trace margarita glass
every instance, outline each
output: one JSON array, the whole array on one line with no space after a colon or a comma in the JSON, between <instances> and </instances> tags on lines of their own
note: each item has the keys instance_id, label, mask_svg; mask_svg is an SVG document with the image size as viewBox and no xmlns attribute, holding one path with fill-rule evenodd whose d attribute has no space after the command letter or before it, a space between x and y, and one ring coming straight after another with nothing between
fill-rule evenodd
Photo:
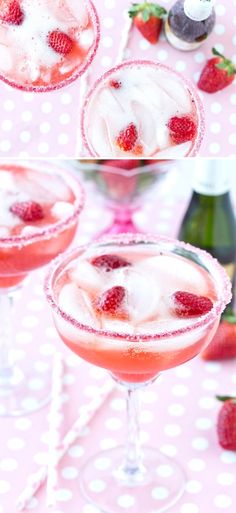
<instances>
[{"instance_id":1,"label":"margarita glass","mask_svg":"<svg viewBox=\"0 0 236 513\"><path fill-rule=\"evenodd\" d=\"M204 133L204 116L202 104L194 86L181 75L169 67L157 62L142 60L127 61L114 67L97 80L85 99L82 115L81 127L84 146L91 156L105 158L174 158L197 155Z\"/></svg>"},{"instance_id":2,"label":"margarita glass","mask_svg":"<svg viewBox=\"0 0 236 513\"><path fill-rule=\"evenodd\" d=\"M113 217L112 222L98 235L125 233L129 232L135 233L140 232L133 219L133 214L142 207L143 199L164 176L171 167L171 161L147 160L140 160L134 159L124 160L101 160L96 163L82 160L78 163L78 168L82 176L85 181L92 181L97 192L104 198L106 206L112 213Z\"/></svg>"},{"instance_id":3,"label":"margarita glass","mask_svg":"<svg viewBox=\"0 0 236 513\"><path fill-rule=\"evenodd\" d=\"M136 234L122 234L101 240L87 246L78 248L56 260L52 265L46 280L45 287L47 298L52 309L55 325L64 343L79 356L91 363L107 369L115 380L127 390L128 434L125 446L98 453L87 462L79 475L84 494L103 511L111 513L121 513L123 506L119 502L119 495L131 496L129 512L137 513L137 503L148 513L145 505L150 504L150 511L160 512L173 505L183 492L185 481L184 473L178 464L153 448L140 446L138 424L137 393L138 389L154 381L162 371L175 367L193 358L209 343L217 328L221 314L231 297L229 279L219 263L205 252L178 241L161 237ZM91 479L98 479L95 461L100 458L109 463L101 468L101 478L104 483L104 491L99 495L90 487ZM168 491L159 501L150 495L154 485ZM158 470L164 467L169 469L168 479ZM187 308L182 298L191 298ZM193 306L193 297L199 307Z\"/></svg>"},{"instance_id":4,"label":"margarita glass","mask_svg":"<svg viewBox=\"0 0 236 513\"><path fill-rule=\"evenodd\" d=\"M45 387L35 392L35 404L28 406L24 400L29 394L29 381L35 377L35 371L29 367L29 362L24 361L19 365L15 363L13 338L11 327L13 323L12 314L12 301L16 292L30 271L40 268L49 262L59 254L67 249L74 237L80 212L83 206L83 192L79 183L71 174L48 163L42 161L38 162L9 161L0 165L0 308L4 321L0 327L0 415L21 415L30 411L39 409L48 399L49 373L45 381Z\"/></svg>"},{"instance_id":5,"label":"margarita glass","mask_svg":"<svg viewBox=\"0 0 236 513\"><path fill-rule=\"evenodd\" d=\"M0 78L10 85L22 90L40 92L55 90L71 83L83 74L91 63L96 53L100 35L98 16L93 3L88 0L84 1L74 0L38 0L15 0L18 6L12 14L11 9L12 0L6 0L0 14L0 45L1 51Z\"/></svg>"}]
</instances>

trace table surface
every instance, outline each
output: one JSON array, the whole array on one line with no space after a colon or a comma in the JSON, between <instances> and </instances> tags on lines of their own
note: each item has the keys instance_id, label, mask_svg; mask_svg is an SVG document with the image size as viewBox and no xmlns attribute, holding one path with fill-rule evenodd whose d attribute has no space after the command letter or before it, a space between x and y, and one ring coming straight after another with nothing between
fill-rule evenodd
<instances>
[{"instance_id":1,"label":"table surface","mask_svg":"<svg viewBox=\"0 0 236 513\"><path fill-rule=\"evenodd\" d=\"M187 474L186 490L181 500L170 509L170 513L216 513L221 510L231 513L236 512L236 452L222 450L218 444L215 427L219 404L215 399L216 394L236 394L236 377L235 360L223 363L207 363L198 358L191 362L167 372L143 393L141 424L141 437L143 442L160 448L166 454L180 461ZM87 402L106 378L106 372L82 361L63 346L52 324L51 316L43 295L42 285L45 269L33 274L17 302L14 319L17 345L16 358L31 361L36 374L30 385L27 401L34 401L34 392L44 386L44 374L50 369L52 356L56 348L66 356L66 372L64 377L63 408L61 435L65 433L77 416L78 408ZM27 477L47 461L48 427L48 406L40 411L31 415L14 419L0 418L0 513L15 513L15 501L25 485ZM82 462L99 449L115 447L125 438L125 401L121 391L114 391L62 461L59 468L59 489L57 495L58 501L54 513L101 513L98 509L92 506L81 497L79 489L79 469ZM179 165L152 190L152 200L145 201L142 209L135 216L140 229L146 230L152 225L153 232L175 236L190 193L190 168L182 173ZM87 201L81 220L76 243L85 242L110 221L110 217L104 210L103 203L95 194L92 186L87 184ZM30 509L36 513L45 513L45 486L31 502ZM130 512L124 501L124 512ZM147 504L144 513L150 513ZM101 479L97 469L97 480ZM236 182L233 189L236 194Z\"/></svg>"},{"instance_id":2,"label":"table surface","mask_svg":"<svg viewBox=\"0 0 236 513\"><path fill-rule=\"evenodd\" d=\"M69 86L56 92L35 94L31 93L22 93L1 82L0 87L0 156L13 156L72 157L76 155L77 142L80 137L79 122L79 111L80 79ZM209 38L198 50L188 53L175 50L167 43L163 37L157 45L150 45L136 30L132 31L129 49L127 57L153 59L166 63L196 82L205 61L210 57L213 46L236 61L236 0L216 0L216 7L217 19L213 34ZM213 95L201 93L206 113L206 135L199 154L205 156L223 156L236 155L236 80L230 88ZM98 52L90 69L90 84L99 76L114 64L117 56L120 39L124 23L124 12L129 6L131 2L127 0L94 0L101 22L101 39ZM173 4L173 0L163 0L159 3L168 8Z\"/></svg>"}]
</instances>

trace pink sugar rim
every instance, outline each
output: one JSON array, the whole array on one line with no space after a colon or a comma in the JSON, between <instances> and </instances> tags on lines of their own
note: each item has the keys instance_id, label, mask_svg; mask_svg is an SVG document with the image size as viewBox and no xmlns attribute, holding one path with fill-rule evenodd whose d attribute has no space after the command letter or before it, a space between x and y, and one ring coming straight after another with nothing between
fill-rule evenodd
<instances>
[{"instance_id":1,"label":"pink sugar rim","mask_svg":"<svg viewBox=\"0 0 236 513\"><path fill-rule=\"evenodd\" d=\"M96 241L96 243L92 243L75 248L54 259L49 268L45 281L44 288L47 300L54 311L58 315L63 319L79 329L100 337L112 338L126 340L130 342L137 342L164 339L184 334L214 322L230 301L231 297L231 283L225 271L215 258L205 251L183 242L164 236L155 236L151 234L133 234L130 233L111 236L106 236ZM184 249L202 257L204 263L209 262L218 273L221 278L225 292L221 294L221 298L214 302L212 309L207 314L202 316L190 326L159 334L151 334L133 335L105 330L100 330L81 323L66 313L58 305L55 299L53 288L54 280L62 270L66 268L67 264L71 262L76 255L81 254L91 248L96 247L103 247L104 244L117 244L121 246L132 243L151 243L156 244L160 243L173 245L175 247Z\"/></svg>"},{"instance_id":2,"label":"pink sugar rim","mask_svg":"<svg viewBox=\"0 0 236 513\"><path fill-rule=\"evenodd\" d=\"M93 150L87 140L85 125L86 110L91 99L98 86L112 74L125 67L140 65L156 67L163 69L173 74L184 83L189 93L191 98L194 102L198 119L198 130L196 138L189 152L184 157L192 157L196 156L200 148L205 132L205 115L203 105L195 86L189 79L183 76L172 68L157 61L145 60L129 60L117 65L106 72L102 76L97 79L87 95L84 102L81 115L81 133L84 146L88 151L90 156L95 157L105 158L106 156L97 155ZM158 153L157 155L151 158L158 158ZM133 155L132 159L136 157Z\"/></svg>"},{"instance_id":3,"label":"pink sugar rim","mask_svg":"<svg viewBox=\"0 0 236 513\"><path fill-rule=\"evenodd\" d=\"M2 164L0 160L0 177L1 175L1 170L8 169L10 165L13 168L17 166L17 168L22 167L22 169L28 168L37 171L40 169L51 170L55 170L56 174L62 177L67 184L75 194L75 201L73 205L74 209L73 213L61 221L57 222L52 225L37 231L29 235L24 235L5 237L0 237L0 249L3 247L10 247L10 249L16 246L20 246L40 241L44 239L48 239L49 237L57 234L75 223L84 206L85 198L85 192L78 179L71 173L67 170L58 167L50 163L50 161L36 161L20 162L16 160L8 163L6 161ZM32 162L36 164L36 168L32 163Z\"/></svg>"},{"instance_id":4,"label":"pink sugar rim","mask_svg":"<svg viewBox=\"0 0 236 513\"><path fill-rule=\"evenodd\" d=\"M86 63L68 78L64 79L59 83L53 85L45 86L23 85L17 83L5 77L4 75L0 74L0 80L12 87L19 90L26 92L46 92L55 91L64 87L70 84L79 78L87 69L92 62L96 54L99 45L100 37L100 23L96 8L91 0L87 0L87 5L92 22L95 29L95 42L92 48L88 54L88 58L86 58Z\"/></svg>"}]
</instances>

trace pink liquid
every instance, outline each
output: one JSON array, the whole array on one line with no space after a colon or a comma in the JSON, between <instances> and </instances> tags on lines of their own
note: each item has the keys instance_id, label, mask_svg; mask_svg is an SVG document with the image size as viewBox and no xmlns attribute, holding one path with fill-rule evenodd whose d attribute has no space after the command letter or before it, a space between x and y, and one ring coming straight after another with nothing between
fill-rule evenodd
<instances>
[{"instance_id":1,"label":"pink liquid","mask_svg":"<svg viewBox=\"0 0 236 513\"><path fill-rule=\"evenodd\" d=\"M85 145L91 156L105 158L173 158L196 155L200 145L204 130L204 117L201 103L193 86L180 75L170 68L151 61L127 61L105 73L95 84L86 99L82 119L82 131ZM188 120L192 127L189 136L179 136L179 132L173 136L168 124L177 117ZM131 136L123 137L129 127L133 127Z\"/></svg>"},{"instance_id":2,"label":"pink liquid","mask_svg":"<svg viewBox=\"0 0 236 513\"><path fill-rule=\"evenodd\" d=\"M83 73L92 60L96 52L99 36L99 29L97 15L93 5L88 2L76 0L19 0L20 7L23 13L23 21L18 25L0 21L0 45L1 50L0 71L1 78L15 87L27 90L44 91L64 86L77 78ZM69 37L72 43L71 49L68 53L64 54L57 51L49 45L48 40L49 34L54 31L59 31Z\"/></svg>"},{"instance_id":3,"label":"pink liquid","mask_svg":"<svg viewBox=\"0 0 236 513\"><path fill-rule=\"evenodd\" d=\"M129 266L109 271L98 269L91 264L92 255L83 255L66 267L60 275L55 288L57 301L65 315L64 319L56 315L54 319L59 333L66 345L79 356L93 364L106 368L119 380L130 382L143 382L153 378L160 372L184 363L197 355L210 340L218 325L218 318L200 329L190 330L199 318L193 317L184 318L177 315L174 306L172 295L179 290L205 296L214 302L217 298L214 284L208 272L189 259L169 253L154 252L152 247L149 251L144 245L140 245L135 251L109 248L109 253L119 254L129 262ZM125 305L121 312L113 315L108 312L97 311L97 300L104 292L115 286L122 286L126 289ZM85 331L66 321L68 315L78 322L91 327L94 332ZM186 330L179 335L175 332L179 330ZM103 332L99 336L99 329Z\"/></svg>"},{"instance_id":4,"label":"pink liquid","mask_svg":"<svg viewBox=\"0 0 236 513\"><path fill-rule=\"evenodd\" d=\"M29 271L45 265L61 252L67 248L74 236L77 224L77 219L75 215L78 205L76 191L76 182L72 181L75 188L72 191L72 185L58 173L46 171L40 171L36 168L25 167L13 164L12 165L2 164L0 168L0 287L7 287L14 286L21 282ZM20 202L37 202L43 210L43 218L35 221L24 221L10 210L13 204ZM71 217L71 222L66 223Z\"/></svg>"}]
</instances>

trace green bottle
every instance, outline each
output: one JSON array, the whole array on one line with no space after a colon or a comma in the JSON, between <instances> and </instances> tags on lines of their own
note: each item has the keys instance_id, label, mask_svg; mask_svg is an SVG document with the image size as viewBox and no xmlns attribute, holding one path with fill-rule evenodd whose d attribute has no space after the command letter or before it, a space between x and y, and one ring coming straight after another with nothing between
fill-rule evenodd
<instances>
[{"instance_id":1,"label":"green bottle","mask_svg":"<svg viewBox=\"0 0 236 513\"><path fill-rule=\"evenodd\" d=\"M228 274L232 282L234 291L236 276L236 221L230 195L231 179L233 171L230 168L231 161L219 159L215 160L200 159L196 161L196 167L193 179L193 193L178 234L179 239L206 250L220 262ZM226 309L227 315L233 312L234 297Z\"/></svg>"}]
</instances>

